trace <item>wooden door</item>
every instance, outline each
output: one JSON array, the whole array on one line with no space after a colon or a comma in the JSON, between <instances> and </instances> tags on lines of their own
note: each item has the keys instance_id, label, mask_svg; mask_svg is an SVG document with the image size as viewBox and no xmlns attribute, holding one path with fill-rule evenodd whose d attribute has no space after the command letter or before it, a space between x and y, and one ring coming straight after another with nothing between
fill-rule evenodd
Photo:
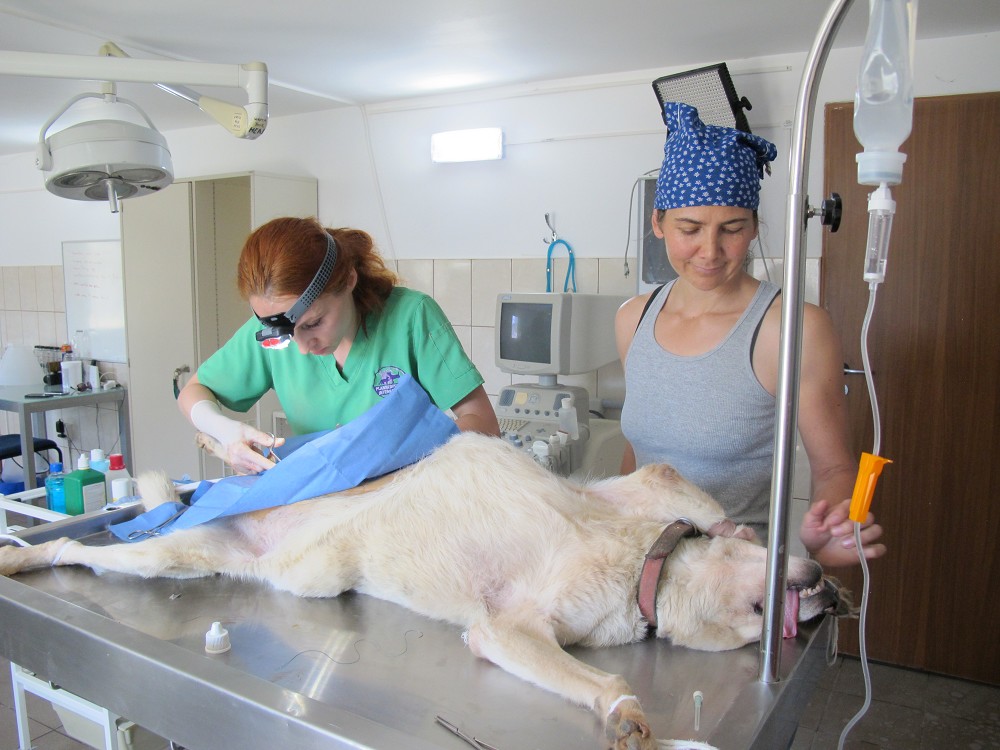
<instances>
[{"instance_id":1,"label":"wooden door","mask_svg":"<svg viewBox=\"0 0 1000 750\"><path fill-rule=\"evenodd\" d=\"M1000 93L917 99L913 131L903 150L908 154L901 185L891 188L897 205L884 283L878 288L868 344L882 424L881 454L895 462L884 469L871 508L885 529L888 556L871 564L871 595L867 628L868 656L874 660L1000 685L1000 601L994 584L1000 571L1000 503L996 496L1000 474ZM844 220L839 232L824 237L821 297L842 337L845 355L851 368L861 369L860 333L870 290L862 278L867 230L867 187L857 185L855 154L861 150L852 129L853 105L846 103L826 106L824 195L836 190L844 197ZM872 451L872 419L864 377L847 376L855 449ZM856 622L842 629L841 650L857 654ZM861 589L860 569L841 575L855 592Z\"/></svg>"}]
</instances>

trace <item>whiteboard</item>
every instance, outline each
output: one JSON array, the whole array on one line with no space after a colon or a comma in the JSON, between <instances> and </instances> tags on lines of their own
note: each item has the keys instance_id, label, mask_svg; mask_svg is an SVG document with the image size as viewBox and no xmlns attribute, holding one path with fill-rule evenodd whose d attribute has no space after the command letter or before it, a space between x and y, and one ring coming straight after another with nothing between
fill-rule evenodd
<instances>
[{"instance_id":1,"label":"whiteboard","mask_svg":"<svg viewBox=\"0 0 1000 750\"><path fill-rule=\"evenodd\" d=\"M85 331L89 338L89 358L110 362L127 363L121 242L117 240L62 242L63 270L66 304L67 334L72 342L76 331Z\"/></svg>"}]
</instances>

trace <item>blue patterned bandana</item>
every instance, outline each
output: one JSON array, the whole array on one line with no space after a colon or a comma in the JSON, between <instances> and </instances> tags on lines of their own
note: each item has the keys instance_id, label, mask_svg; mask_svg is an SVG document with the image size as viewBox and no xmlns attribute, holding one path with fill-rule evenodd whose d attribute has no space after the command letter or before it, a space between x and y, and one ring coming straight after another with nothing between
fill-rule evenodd
<instances>
[{"instance_id":1,"label":"blue patterned bandana","mask_svg":"<svg viewBox=\"0 0 1000 750\"><path fill-rule=\"evenodd\" d=\"M668 129L663 162L657 183L654 208L665 209L707 205L740 207L756 210L759 204L760 181L763 177L764 167L778 155L775 145L756 135L730 128L703 124L695 108L683 103L669 102L664 105L664 114Z\"/></svg>"}]
</instances>

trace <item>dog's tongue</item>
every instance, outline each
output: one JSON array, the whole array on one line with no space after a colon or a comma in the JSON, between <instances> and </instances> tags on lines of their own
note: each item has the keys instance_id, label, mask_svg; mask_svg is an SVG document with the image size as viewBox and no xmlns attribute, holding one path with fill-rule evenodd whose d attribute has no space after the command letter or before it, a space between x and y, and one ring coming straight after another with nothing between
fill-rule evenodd
<instances>
[{"instance_id":1,"label":"dog's tongue","mask_svg":"<svg viewBox=\"0 0 1000 750\"><path fill-rule=\"evenodd\" d=\"M783 638L794 638L797 634L797 625L799 609L799 592L789 588L786 592L784 611L784 619Z\"/></svg>"}]
</instances>

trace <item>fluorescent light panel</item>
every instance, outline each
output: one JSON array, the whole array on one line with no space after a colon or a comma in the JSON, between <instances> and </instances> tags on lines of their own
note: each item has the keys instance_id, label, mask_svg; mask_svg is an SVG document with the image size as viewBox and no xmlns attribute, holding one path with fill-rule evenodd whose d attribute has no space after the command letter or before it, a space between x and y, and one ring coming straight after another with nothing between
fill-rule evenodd
<instances>
[{"instance_id":1,"label":"fluorescent light panel","mask_svg":"<svg viewBox=\"0 0 1000 750\"><path fill-rule=\"evenodd\" d=\"M478 128L434 133L431 138L431 157L433 162L445 163L503 159L503 132L501 128Z\"/></svg>"}]
</instances>

